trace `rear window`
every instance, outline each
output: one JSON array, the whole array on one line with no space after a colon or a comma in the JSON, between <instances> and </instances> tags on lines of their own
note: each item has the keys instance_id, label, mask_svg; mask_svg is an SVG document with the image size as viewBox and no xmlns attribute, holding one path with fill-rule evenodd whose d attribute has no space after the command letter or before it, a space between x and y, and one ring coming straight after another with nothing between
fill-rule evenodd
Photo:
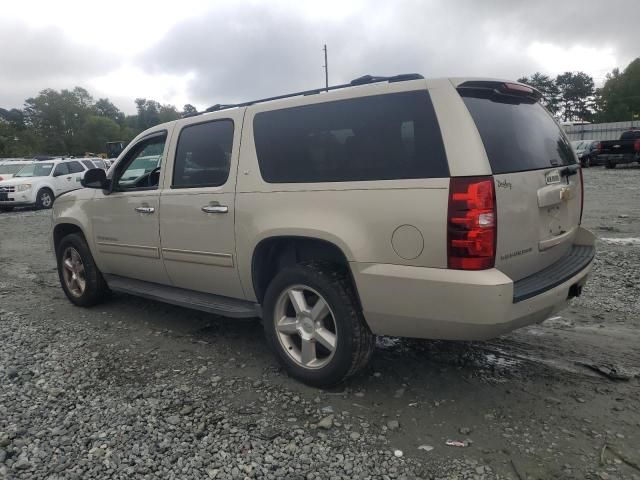
<instances>
[{"instance_id":1,"label":"rear window","mask_svg":"<svg viewBox=\"0 0 640 480\"><path fill-rule=\"evenodd\" d=\"M640 130L632 130L622 133L620 139L623 140L640 139Z\"/></svg>"},{"instance_id":2,"label":"rear window","mask_svg":"<svg viewBox=\"0 0 640 480\"><path fill-rule=\"evenodd\" d=\"M493 89L483 88L462 88L458 90L474 121L482 139L493 173L498 174L548 168L576 163L574 153L567 138L548 112L537 102L533 102L529 99L497 94Z\"/></svg>"},{"instance_id":3,"label":"rear window","mask_svg":"<svg viewBox=\"0 0 640 480\"><path fill-rule=\"evenodd\" d=\"M427 91L414 91L336 101L258 113L254 120L254 136L261 175L267 183L334 182L449 177L448 166L439 128L433 107Z\"/></svg>"}]
</instances>

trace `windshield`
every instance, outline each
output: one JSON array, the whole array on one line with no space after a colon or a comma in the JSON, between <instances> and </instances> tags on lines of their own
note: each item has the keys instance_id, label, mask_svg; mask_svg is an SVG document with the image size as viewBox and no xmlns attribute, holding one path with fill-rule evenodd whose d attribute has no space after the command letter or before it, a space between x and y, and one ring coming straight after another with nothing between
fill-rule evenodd
<instances>
[{"instance_id":1,"label":"windshield","mask_svg":"<svg viewBox=\"0 0 640 480\"><path fill-rule=\"evenodd\" d=\"M41 177L49 175L53 167L53 163L35 163L23 167L18 173L16 173L15 177Z\"/></svg>"},{"instance_id":2,"label":"windshield","mask_svg":"<svg viewBox=\"0 0 640 480\"><path fill-rule=\"evenodd\" d=\"M12 175L16 173L21 169L27 165L27 164L23 163L21 164L16 164L0 165L0 174L10 174Z\"/></svg>"}]
</instances>

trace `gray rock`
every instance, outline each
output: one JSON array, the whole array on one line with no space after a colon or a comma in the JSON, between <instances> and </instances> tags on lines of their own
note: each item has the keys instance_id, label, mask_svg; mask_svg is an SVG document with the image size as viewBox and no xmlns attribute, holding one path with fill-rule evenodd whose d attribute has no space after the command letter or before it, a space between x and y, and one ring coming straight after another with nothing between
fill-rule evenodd
<instances>
[{"instance_id":1,"label":"gray rock","mask_svg":"<svg viewBox=\"0 0 640 480\"><path fill-rule=\"evenodd\" d=\"M171 425L176 425L180 423L180 417L177 415L173 415L168 417L167 416L166 422L170 424Z\"/></svg>"},{"instance_id":2,"label":"gray rock","mask_svg":"<svg viewBox=\"0 0 640 480\"><path fill-rule=\"evenodd\" d=\"M387 425L387 428L392 431L397 430L400 426L399 422L396 420L389 420L386 425Z\"/></svg>"},{"instance_id":3,"label":"gray rock","mask_svg":"<svg viewBox=\"0 0 640 480\"><path fill-rule=\"evenodd\" d=\"M32 467L29 461L25 458L21 457L13 464L13 468L16 470L26 470Z\"/></svg>"},{"instance_id":4,"label":"gray rock","mask_svg":"<svg viewBox=\"0 0 640 480\"><path fill-rule=\"evenodd\" d=\"M334 417L333 415L329 415L327 416L322 419L316 424L318 428L326 429L330 429L333 425L333 421Z\"/></svg>"}]
</instances>

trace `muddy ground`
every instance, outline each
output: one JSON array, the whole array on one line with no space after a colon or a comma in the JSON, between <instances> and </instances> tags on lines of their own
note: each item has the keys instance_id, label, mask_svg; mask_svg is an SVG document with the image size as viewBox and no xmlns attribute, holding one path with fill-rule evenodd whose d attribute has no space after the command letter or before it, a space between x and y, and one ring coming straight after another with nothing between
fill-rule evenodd
<instances>
[{"instance_id":1,"label":"muddy ground","mask_svg":"<svg viewBox=\"0 0 640 480\"><path fill-rule=\"evenodd\" d=\"M237 321L119 294L101 306L88 310L72 306L59 288L53 256L49 248L50 212L21 210L0 215L0 477L19 478L161 478L395 478L626 479L640 479L640 191L640 167L613 169L593 168L585 170L586 196L583 224L599 237L596 265L584 293L559 317L487 342L441 342L380 338L370 369L339 388L327 392L306 387L286 377L266 347L258 321ZM138 431L134 444L126 427L140 421L152 422L180 406L180 419L195 415L208 421L176 424L171 416L157 428L185 428L174 447L168 446L141 467L132 445L161 442L148 431ZM71 426L67 444L52 441L58 419L51 411L81 411L79 405L106 396L113 403L137 409L129 420L120 420L118 408L96 407L74 436ZM217 460L218 440L236 430L251 439L254 432L269 427L278 433L262 436L224 461ZM61 374L60 386L41 398L30 390ZM193 449L202 436L189 437L189 430L203 429L215 447ZM111 443L99 444L109 424L125 426ZM122 474L101 455L121 455L128 467ZM301 464L283 456L281 474L277 475L278 452L288 449ZM160 396L161 412L135 404ZM237 467L244 454L258 466L252 471ZM326 465L316 466L315 450L328 451ZM333 425L326 430L318 428L317 421L333 414ZM585 365L599 365L623 379L612 378ZM174 400L182 388L183 402L196 408L196 414ZM465 447L445 446L447 440L469 441ZM268 475L263 468L267 455L274 466ZM180 456L196 459L182 467ZM252 414L252 424L243 425L242 418ZM309 453L311 462L299 460Z\"/></svg>"}]
</instances>

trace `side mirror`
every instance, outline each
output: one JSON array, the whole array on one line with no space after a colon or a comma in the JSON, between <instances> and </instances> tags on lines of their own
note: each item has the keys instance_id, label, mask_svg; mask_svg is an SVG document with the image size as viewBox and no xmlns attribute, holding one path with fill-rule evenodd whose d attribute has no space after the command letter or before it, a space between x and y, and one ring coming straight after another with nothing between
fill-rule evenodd
<instances>
[{"instance_id":1,"label":"side mirror","mask_svg":"<svg viewBox=\"0 0 640 480\"><path fill-rule=\"evenodd\" d=\"M81 181L81 185L86 188L102 189L104 190L108 189L108 181L106 176L106 172L102 169L98 168L93 168L85 172L84 176Z\"/></svg>"}]
</instances>

